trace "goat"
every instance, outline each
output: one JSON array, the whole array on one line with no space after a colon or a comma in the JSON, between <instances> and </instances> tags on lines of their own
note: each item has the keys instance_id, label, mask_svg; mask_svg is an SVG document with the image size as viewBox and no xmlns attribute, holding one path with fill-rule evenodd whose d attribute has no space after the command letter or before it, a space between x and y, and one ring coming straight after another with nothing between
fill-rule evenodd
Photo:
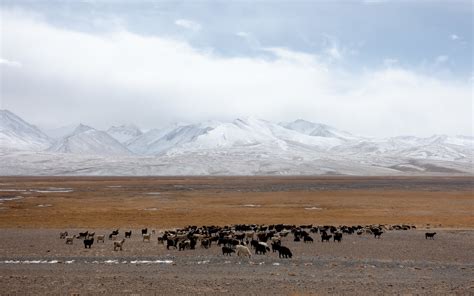
<instances>
[{"instance_id":1,"label":"goat","mask_svg":"<svg viewBox=\"0 0 474 296\"><path fill-rule=\"evenodd\" d=\"M84 238L84 239L87 238L88 234L88 231L84 232L80 232L78 236L79 239Z\"/></svg>"},{"instance_id":2,"label":"goat","mask_svg":"<svg viewBox=\"0 0 474 296\"><path fill-rule=\"evenodd\" d=\"M89 250L94 242L94 238L89 238L91 239L84 239L84 246L85 248L89 248Z\"/></svg>"},{"instance_id":3,"label":"goat","mask_svg":"<svg viewBox=\"0 0 474 296\"><path fill-rule=\"evenodd\" d=\"M120 251L124 250L122 248L125 241L125 239L123 239L119 242L115 241L114 244L114 251L118 251L117 250L119 247Z\"/></svg>"},{"instance_id":4,"label":"goat","mask_svg":"<svg viewBox=\"0 0 474 296\"><path fill-rule=\"evenodd\" d=\"M334 233L333 241L336 242L336 241L341 242L343 234L341 232L338 232Z\"/></svg>"},{"instance_id":5,"label":"goat","mask_svg":"<svg viewBox=\"0 0 474 296\"><path fill-rule=\"evenodd\" d=\"M255 249L255 254L261 254L265 255L267 251L270 251L270 248L269 247L262 244L258 244Z\"/></svg>"},{"instance_id":6,"label":"goat","mask_svg":"<svg viewBox=\"0 0 474 296\"><path fill-rule=\"evenodd\" d=\"M279 246L278 250L279 254L279 258L292 258L292 253L289 248L283 246Z\"/></svg>"},{"instance_id":7,"label":"goat","mask_svg":"<svg viewBox=\"0 0 474 296\"><path fill-rule=\"evenodd\" d=\"M148 230L146 227L145 229L143 229L141 230L142 234L143 235L147 234Z\"/></svg>"},{"instance_id":8,"label":"goat","mask_svg":"<svg viewBox=\"0 0 474 296\"><path fill-rule=\"evenodd\" d=\"M425 232L425 239L431 238L429 239L434 239L434 237L436 234L436 232L432 232L432 233L427 232L426 234Z\"/></svg>"},{"instance_id":9,"label":"goat","mask_svg":"<svg viewBox=\"0 0 474 296\"><path fill-rule=\"evenodd\" d=\"M227 256L231 256L232 253L235 253L235 250L231 249L233 248L225 247L226 246L222 247L222 252L224 256L227 255Z\"/></svg>"},{"instance_id":10,"label":"goat","mask_svg":"<svg viewBox=\"0 0 474 296\"><path fill-rule=\"evenodd\" d=\"M313 241L313 238L308 235L309 236L304 236L304 243L308 242L313 243L314 239Z\"/></svg>"},{"instance_id":11,"label":"goat","mask_svg":"<svg viewBox=\"0 0 474 296\"><path fill-rule=\"evenodd\" d=\"M210 247L211 245L211 240L207 239L203 239L202 241L201 239L201 247L204 247L206 249Z\"/></svg>"},{"instance_id":12,"label":"goat","mask_svg":"<svg viewBox=\"0 0 474 296\"><path fill-rule=\"evenodd\" d=\"M103 241L101 242L105 243L105 235L98 235L97 238L97 244L99 241Z\"/></svg>"},{"instance_id":13,"label":"goat","mask_svg":"<svg viewBox=\"0 0 474 296\"><path fill-rule=\"evenodd\" d=\"M119 234L119 230L117 229L113 231L111 231L113 232L109 234L109 240L115 239L115 237Z\"/></svg>"},{"instance_id":14,"label":"goat","mask_svg":"<svg viewBox=\"0 0 474 296\"><path fill-rule=\"evenodd\" d=\"M372 230L372 231L374 235L374 238L378 238L377 237L380 239L382 233L383 235L383 231L382 231L378 229L376 229Z\"/></svg>"},{"instance_id":15,"label":"goat","mask_svg":"<svg viewBox=\"0 0 474 296\"><path fill-rule=\"evenodd\" d=\"M175 247L173 248L177 249L177 241L173 239L167 239L167 245L166 247L168 251L169 249L169 247Z\"/></svg>"},{"instance_id":16,"label":"goat","mask_svg":"<svg viewBox=\"0 0 474 296\"><path fill-rule=\"evenodd\" d=\"M125 238L131 238L132 231L131 230L127 232L125 232Z\"/></svg>"},{"instance_id":17,"label":"goat","mask_svg":"<svg viewBox=\"0 0 474 296\"><path fill-rule=\"evenodd\" d=\"M68 244L73 244L73 242L76 237L76 235L73 235L73 237L67 236L69 237L64 238L66 239L65 243Z\"/></svg>"},{"instance_id":18,"label":"goat","mask_svg":"<svg viewBox=\"0 0 474 296\"><path fill-rule=\"evenodd\" d=\"M143 234L143 241L148 240L146 241L150 242L151 236L151 234Z\"/></svg>"},{"instance_id":19,"label":"goat","mask_svg":"<svg viewBox=\"0 0 474 296\"><path fill-rule=\"evenodd\" d=\"M180 242L179 241L178 248L179 246L179 251L185 250L187 248L189 249L191 246L191 241L189 240L185 240Z\"/></svg>"},{"instance_id":20,"label":"goat","mask_svg":"<svg viewBox=\"0 0 474 296\"><path fill-rule=\"evenodd\" d=\"M64 232L60 232L60 239L64 239L68 236L68 232L66 231Z\"/></svg>"},{"instance_id":21,"label":"goat","mask_svg":"<svg viewBox=\"0 0 474 296\"><path fill-rule=\"evenodd\" d=\"M322 231L324 232L321 232L321 242L327 241L328 242L329 242L332 236L331 233L329 236L326 232Z\"/></svg>"},{"instance_id":22,"label":"goat","mask_svg":"<svg viewBox=\"0 0 474 296\"><path fill-rule=\"evenodd\" d=\"M276 241L278 242L274 242L271 244L272 248L272 252L276 252L279 248L281 245L281 241Z\"/></svg>"},{"instance_id":23,"label":"goat","mask_svg":"<svg viewBox=\"0 0 474 296\"><path fill-rule=\"evenodd\" d=\"M240 258L241 254L243 256L248 256L249 258L251 257L251 253L249 249L245 246L239 245L236 246L236 250L237 256L239 256Z\"/></svg>"}]
</instances>

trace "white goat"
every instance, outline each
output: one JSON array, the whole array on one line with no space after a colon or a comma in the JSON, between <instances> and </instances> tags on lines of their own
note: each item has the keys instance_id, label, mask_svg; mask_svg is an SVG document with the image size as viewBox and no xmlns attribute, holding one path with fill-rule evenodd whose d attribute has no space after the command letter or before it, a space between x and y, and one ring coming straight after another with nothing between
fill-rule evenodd
<instances>
[{"instance_id":1,"label":"white goat","mask_svg":"<svg viewBox=\"0 0 474 296\"><path fill-rule=\"evenodd\" d=\"M99 241L103 241L101 242L105 243L105 235L97 235L97 244Z\"/></svg>"},{"instance_id":2,"label":"white goat","mask_svg":"<svg viewBox=\"0 0 474 296\"><path fill-rule=\"evenodd\" d=\"M151 233L146 233L148 234L143 234L143 241L147 240L149 243L151 238Z\"/></svg>"},{"instance_id":3,"label":"white goat","mask_svg":"<svg viewBox=\"0 0 474 296\"><path fill-rule=\"evenodd\" d=\"M236 248L236 252L238 256L248 256L249 258L251 257L251 253L249 249L248 248L248 247L240 245L237 245Z\"/></svg>"},{"instance_id":4,"label":"white goat","mask_svg":"<svg viewBox=\"0 0 474 296\"><path fill-rule=\"evenodd\" d=\"M118 251L117 250L119 247L121 252L122 251L122 247L125 241L125 239L122 239L120 242L114 241L114 251Z\"/></svg>"},{"instance_id":5,"label":"white goat","mask_svg":"<svg viewBox=\"0 0 474 296\"><path fill-rule=\"evenodd\" d=\"M71 236L73 237L68 236L64 239L66 239L66 242L64 243L69 244L73 244L73 242L76 237L76 235Z\"/></svg>"}]
</instances>

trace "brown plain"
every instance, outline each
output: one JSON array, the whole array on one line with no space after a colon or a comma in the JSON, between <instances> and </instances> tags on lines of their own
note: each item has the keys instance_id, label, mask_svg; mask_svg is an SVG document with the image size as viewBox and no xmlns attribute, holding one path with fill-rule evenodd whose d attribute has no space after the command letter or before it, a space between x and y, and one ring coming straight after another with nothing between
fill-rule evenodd
<instances>
[{"instance_id":1,"label":"brown plain","mask_svg":"<svg viewBox=\"0 0 474 296\"><path fill-rule=\"evenodd\" d=\"M0 198L23 197L22 199L4 201L0 210L0 228L132 228L149 227L158 228L180 227L188 225L220 225L242 223L266 224L271 223L306 224L412 224L423 227L428 225L432 227L474 229L474 218L473 177L132 177L0 177ZM37 192L33 190L54 191L65 187L73 192Z\"/></svg>"}]
</instances>

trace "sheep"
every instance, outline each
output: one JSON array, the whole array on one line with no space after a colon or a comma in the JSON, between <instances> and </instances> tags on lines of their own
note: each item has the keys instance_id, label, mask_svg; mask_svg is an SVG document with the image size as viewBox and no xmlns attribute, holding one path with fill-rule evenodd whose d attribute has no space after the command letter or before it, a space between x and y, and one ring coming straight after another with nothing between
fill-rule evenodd
<instances>
[{"instance_id":1,"label":"sheep","mask_svg":"<svg viewBox=\"0 0 474 296\"><path fill-rule=\"evenodd\" d=\"M66 244L70 244L72 245L74 240L76 237L76 235L72 235L74 236L72 237L69 236L65 238L66 241L65 242Z\"/></svg>"},{"instance_id":2,"label":"sheep","mask_svg":"<svg viewBox=\"0 0 474 296\"><path fill-rule=\"evenodd\" d=\"M131 238L132 231L131 230L127 232L125 232L125 238Z\"/></svg>"},{"instance_id":3,"label":"sheep","mask_svg":"<svg viewBox=\"0 0 474 296\"><path fill-rule=\"evenodd\" d=\"M278 250L279 254L279 258L292 258L292 253L289 248L283 246L279 246Z\"/></svg>"},{"instance_id":4,"label":"sheep","mask_svg":"<svg viewBox=\"0 0 474 296\"><path fill-rule=\"evenodd\" d=\"M85 248L89 248L90 249L94 241L94 238L89 238L91 239L84 239L84 246Z\"/></svg>"},{"instance_id":5,"label":"sheep","mask_svg":"<svg viewBox=\"0 0 474 296\"><path fill-rule=\"evenodd\" d=\"M251 258L251 253L249 249L246 246L238 245L236 247L236 252L239 257L242 255L243 256L249 256L247 257Z\"/></svg>"},{"instance_id":6,"label":"sheep","mask_svg":"<svg viewBox=\"0 0 474 296\"><path fill-rule=\"evenodd\" d=\"M66 231L64 232L60 232L60 239L64 239L68 236L68 232Z\"/></svg>"},{"instance_id":7,"label":"sheep","mask_svg":"<svg viewBox=\"0 0 474 296\"><path fill-rule=\"evenodd\" d=\"M432 233L427 232L426 234L425 232L425 239L431 238L429 239L434 239L434 237L436 234L436 232L432 232Z\"/></svg>"},{"instance_id":8,"label":"sheep","mask_svg":"<svg viewBox=\"0 0 474 296\"><path fill-rule=\"evenodd\" d=\"M143 234L143 241L148 240L146 241L150 242L151 236L151 234Z\"/></svg>"},{"instance_id":9,"label":"sheep","mask_svg":"<svg viewBox=\"0 0 474 296\"><path fill-rule=\"evenodd\" d=\"M105 243L105 235L98 235L97 238L97 243L100 241L102 241L102 243Z\"/></svg>"},{"instance_id":10,"label":"sheep","mask_svg":"<svg viewBox=\"0 0 474 296\"><path fill-rule=\"evenodd\" d=\"M120 251L124 250L122 248L125 241L125 239L123 239L119 242L115 241L114 244L114 251L118 251L117 250L119 247Z\"/></svg>"},{"instance_id":11,"label":"sheep","mask_svg":"<svg viewBox=\"0 0 474 296\"><path fill-rule=\"evenodd\" d=\"M224 256L231 256L232 253L235 253L235 250L231 249L233 248L225 247L226 246L222 247L222 252Z\"/></svg>"}]
</instances>

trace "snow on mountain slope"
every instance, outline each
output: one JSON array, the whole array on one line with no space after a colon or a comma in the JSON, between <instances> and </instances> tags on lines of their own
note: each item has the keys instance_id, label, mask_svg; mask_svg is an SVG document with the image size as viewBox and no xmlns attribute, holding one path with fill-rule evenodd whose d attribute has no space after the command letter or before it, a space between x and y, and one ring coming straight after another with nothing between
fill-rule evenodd
<instances>
[{"instance_id":1,"label":"snow on mountain slope","mask_svg":"<svg viewBox=\"0 0 474 296\"><path fill-rule=\"evenodd\" d=\"M122 125L120 126L114 126L110 127L107 131L107 133L121 143L126 145L132 141L136 138L142 135L143 133L139 128L134 125Z\"/></svg>"},{"instance_id":2,"label":"snow on mountain slope","mask_svg":"<svg viewBox=\"0 0 474 296\"><path fill-rule=\"evenodd\" d=\"M345 131L341 131L337 129L327 125L319 123L315 123L300 119L291 122L283 123L278 124L288 129L296 131L310 136L314 136L332 138L336 138L348 140L351 139L355 139L356 137Z\"/></svg>"},{"instance_id":3,"label":"snow on mountain slope","mask_svg":"<svg viewBox=\"0 0 474 296\"><path fill-rule=\"evenodd\" d=\"M290 146L301 146L305 148L311 147L314 150L325 150L341 143L340 139L309 136L290 130L268 121L251 118L237 119L232 122L219 122L215 121L183 126L171 131L157 141L152 144L148 150L148 154L158 154L166 152L168 155L192 151L241 147L243 149L248 151L251 147L264 146L270 151L275 150L288 150Z\"/></svg>"},{"instance_id":4,"label":"snow on mountain slope","mask_svg":"<svg viewBox=\"0 0 474 296\"><path fill-rule=\"evenodd\" d=\"M115 139L105 132L97 130L91 127L82 124L77 127L73 133L55 142L48 150L49 152L62 153L82 154L87 155L106 155L111 156L130 155L131 152Z\"/></svg>"},{"instance_id":5,"label":"snow on mountain slope","mask_svg":"<svg viewBox=\"0 0 474 296\"><path fill-rule=\"evenodd\" d=\"M0 149L29 150L36 151L43 150L50 146L52 141L50 138L35 126L28 123L8 110L0 110Z\"/></svg>"},{"instance_id":6,"label":"snow on mountain slope","mask_svg":"<svg viewBox=\"0 0 474 296\"><path fill-rule=\"evenodd\" d=\"M184 126L185 125L179 124L173 124L157 129L150 130L136 138L130 141L127 146L128 149L136 154L143 155L148 155L157 154L164 149L160 146L163 141L160 141L163 137L172 132Z\"/></svg>"},{"instance_id":7,"label":"snow on mountain slope","mask_svg":"<svg viewBox=\"0 0 474 296\"><path fill-rule=\"evenodd\" d=\"M42 129L48 136L56 140L64 137L70 134L76 129L77 125L71 124L72 125L68 125L50 129Z\"/></svg>"},{"instance_id":8,"label":"snow on mountain slope","mask_svg":"<svg viewBox=\"0 0 474 296\"><path fill-rule=\"evenodd\" d=\"M317 175L321 174L376 175L419 174L474 174L473 158L474 138L467 136L453 136L437 135L425 138L409 136L385 138L367 138L355 136L326 125L300 120L291 123L277 124L264 120L252 118L237 119L230 122L209 121L193 124L175 124L143 133L133 126L111 127L109 133L81 125L68 135L58 140L47 151L37 152L49 145L49 138L37 128L27 123L9 111L1 110L0 118L0 175L28 174L33 175L230 175Z\"/></svg>"}]
</instances>

